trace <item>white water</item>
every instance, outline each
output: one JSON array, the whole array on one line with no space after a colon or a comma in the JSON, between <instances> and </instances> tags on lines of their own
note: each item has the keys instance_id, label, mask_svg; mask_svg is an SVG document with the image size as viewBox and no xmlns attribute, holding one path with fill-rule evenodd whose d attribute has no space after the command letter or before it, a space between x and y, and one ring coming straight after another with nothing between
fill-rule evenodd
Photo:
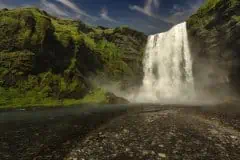
<instances>
[{"instance_id":1,"label":"white water","mask_svg":"<svg viewBox=\"0 0 240 160\"><path fill-rule=\"evenodd\" d=\"M144 74L143 85L138 96L137 97L137 101L144 102L164 102L168 101L172 102L177 101L175 102L186 100L193 97L194 91L194 83L192 71L192 61L189 46L188 38L187 33L186 24L185 22L175 26L167 32L149 36L145 54L144 63Z\"/></svg>"}]
</instances>

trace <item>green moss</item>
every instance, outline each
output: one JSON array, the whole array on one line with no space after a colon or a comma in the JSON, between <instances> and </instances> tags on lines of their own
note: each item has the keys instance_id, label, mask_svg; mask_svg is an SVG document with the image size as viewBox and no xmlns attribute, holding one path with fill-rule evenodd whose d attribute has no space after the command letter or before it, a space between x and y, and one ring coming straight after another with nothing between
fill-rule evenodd
<instances>
[{"instance_id":1,"label":"green moss","mask_svg":"<svg viewBox=\"0 0 240 160\"><path fill-rule=\"evenodd\" d=\"M211 10L215 9L216 5L222 0L206 0L204 4L202 5L198 11L199 12L207 12Z\"/></svg>"},{"instance_id":2,"label":"green moss","mask_svg":"<svg viewBox=\"0 0 240 160\"><path fill-rule=\"evenodd\" d=\"M118 59L122 58L121 57L121 51L120 49L116 47L116 45L112 43L105 40L102 40L97 43L97 48L96 46L97 50L101 53L101 55L105 61L112 61Z\"/></svg>"},{"instance_id":3,"label":"green moss","mask_svg":"<svg viewBox=\"0 0 240 160\"><path fill-rule=\"evenodd\" d=\"M63 101L63 105L66 106L77 104L83 104L90 103L103 104L101 103L105 104L108 103L107 96L106 97L106 92L104 90L100 89L96 89L96 90L91 91L90 94L89 94L82 99L78 100L74 99L67 99Z\"/></svg>"},{"instance_id":4,"label":"green moss","mask_svg":"<svg viewBox=\"0 0 240 160\"><path fill-rule=\"evenodd\" d=\"M69 45L72 39L74 41L79 41L80 38L78 37L80 36L78 30L77 26L75 24L71 24L69 21L65 20L52 20L52 23L55 29L55 31L54 33L57 38L57 40L61 42L65 48L66 47L69 46Z\"/></svg>"},{"instance_id":5,"label":"green moss","mask_svg":"<svg viewBox=\"0 0 240 160\"><path fill-rule=\"evenodd\" d=\"M92 91L88 95L81 99L65 99L61 100L52 98L49 98L41 92L36 91L34 90L23 93L16 89L10 88L6 90L6 89L0 87L0 108L7 107L23 107L44 106L52 107L61 106L67 106L80 104L91 103L97 103L95 104L104 103L108 103L107 97L105 91L101 89L97 89Z\"/></svg>"},{"instance_id":6,"label":"green moss","mask_svg":"<svg viewBox=\"0 0 240 160\"><path fill-rule=\"evenodd\" d=\"M12 83L11 80L13 81L18 77L20 77L29 74L33 68L34 58L34 53L27 51L17 51L15 52L0 52L0 77L2 81L2 86L4 82L5 84ZM8 79L8 81L4 81L7 79Z\"/></svg>"},{"instance_id":7,"label":"green moss","mask_svg":"<svg viewBox=\"0 0 240 160\"><path fill-rule=\"evenodd\" d=\"M23 93L25 92L22 92L17 89L12 88L6 89L0 88L1 95L0 96L0 107L8 106L11 107L18 107L29 106L39 104L39 105L44 103L43 102L47 99L45 96L46 95L40 94L42 93L35 90L33 90Z\"/></svg>"},{"instance_id":8,"label":"green moss","mask_svg":"<svg viewBox=\"0 0 240 160\"><path fill-rule=\"evenodd\" d=\"M235 16L231 17L237 22L239 23L240 21L240 16L233 15Z\"/></svg>"},{"instance_id":9,"label":"green moss","mask_svg":"<svg viewBox=\"0 0 240 160\"><path fill-rule=\"evenodd\" d=\"M3 12L0 13L0 33L4 40L0 41L0 47L2 47L2 49L9 50L28 48L42 44L48 31L52 28L49 18L42 14L39 10L31 8L27 8L25 9L21 9L11 10ZM15 39L15 41L11 40Z\"/></svg>"},{"instance_id":10,"label":"green moss","mask_svg":"<svg viewBox=\"0 0 240 160\"><path fill-rule=\"evenodd\" d=\"M92 50L94 50L96 47L95 41L91 38L86 35L85 34L83 38L86 45L86 46Z\"/></svg>"}]
</instances>

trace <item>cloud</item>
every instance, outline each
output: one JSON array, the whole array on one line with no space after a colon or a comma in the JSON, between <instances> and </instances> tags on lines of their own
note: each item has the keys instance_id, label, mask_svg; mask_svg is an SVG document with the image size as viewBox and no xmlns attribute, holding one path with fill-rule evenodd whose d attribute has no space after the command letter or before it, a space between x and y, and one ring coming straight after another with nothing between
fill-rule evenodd
<instances>
[{"instance_id":1,"label":"cloud","mask_svg":"<svg viewBox=\"0 0 240 160\"><path fill-rule=\"evenodd\" d=\"M99 18L90 15L86 12L80 9L76 4L69 0L56 0L52 1L48 0L40 0L40 5L39 3L38 7L48 12L49 13L59 17L64 17L82 21L89 25L94 25Z\"/></svg>"},{"instance_id":2,"label":"cloud","mask_svg":"<svg viewBox=\"0 0 240 160\"><path fill-rule=\"evenodd\" d=\"M106 9L105 7L101 9L100 17L105 20L108 21L116 23L118 22L115 20L110 17L109 18L107 7Z\"/></svg>"},{"instance_id":3,"label":"cloud","mask_svg":"<svg viewBox=\"0 0 240 160\"><path fill-rule=\"evenodd\" d=\"M71 14L66 11L58 7L57 5L46 0L41 0L40 3L40 8L46 11L51 14L53 14L57 16L65 17L69 17L70 15Z\"/></svg>"},{"instance_id":4,"label":"cloud","mask_svg":"<svg viewBox=\"0 0 240 160\"><path fill-rule=\"evenodd\" d=\"M128 7L132 10L134 10L142 13L148 16L155 17L157 16L154 14L154 9L158 9L160 5L160 4L159 0L145 0L145 4L143 8L137 5L131 5Z\"/></svg>"},{"instance_id":5,"label":"cloud","mask_svg":"<svg viewBox=\"0 0 240 160\"><path fill-rule=\"evenodd\" d=\"M129 8L130 10L134 10L142 13L146 15L160 20L166 23L173 25L181 22L184 21L195 12L196 12L203 2L203 0L196 0L198 1L194 3L190 3L183 5L185 6L181 6L177 4L174 4L171 11L168 14L168 15L163 16L159 15L154 12L155 11L160 8L160 1L158 0L145 0L145 4L144 7L141 7L137 5L130 5Z\"/></svg>"},{"instance_id":6,"label":"cloud","mask_svg":"<svg viewBox=\"0 0 240 160\"><path fill-rule=\"evenodd\" d=\"M59 2L73 11L78 14L79 14L78 17L82 18L80 17L84 16L93 20L96 20L97 18L98 17L94 17L88 14L84 11L80 9L77 5L70 0L57 0L55 1Z\"/></svg>"},{"instance_id":7,"label":"cloud","mask_svg":"<svg viewBox=\"0 0 240 160\"><path fill-rule=\"evenodd\" d=\"M155 18L161 20L161 21L169 24L173 24L172 21L168 21L170 20L166 18L156 14L156 13L153 12L158 9L159 9L160 5L160 1L158 0L145 0L145 4L143 8L137 5L130 5L129 8L130 10L134 10L144 14L153 18Z\"/></svg>"},{"instance_id":8,"label":"cloud","mask_svg":"<svg viewBox=\"0 0 240 160\"><path fill-rule=\"evenodd\" d=\"M196 3L192 4L191 3L187 4L187 8L186 6L180 6L176 4L174 4L172 10L170 11L171 15L167 17L167 19L168 21L173 23L174 24L184 21L195 12L197 11L200 6L201 6L202 2L201 0L197 1Z\"/></svg>"},{"instance_id":9,"label":"cloud","mask_svg":"<svg viewBox=\"0 0 240 160\"><path fill-rule=\"evenodd\" d=\"M84 13L78 6L69 0L56 0L56 1L61 3L71 9L77 13Z\"/></svg>"}]
</instances>

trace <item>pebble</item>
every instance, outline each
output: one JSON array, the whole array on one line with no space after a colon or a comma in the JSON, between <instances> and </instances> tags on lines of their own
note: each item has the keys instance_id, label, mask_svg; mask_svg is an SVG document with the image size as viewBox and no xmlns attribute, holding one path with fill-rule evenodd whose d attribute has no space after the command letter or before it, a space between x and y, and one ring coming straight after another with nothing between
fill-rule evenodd
<instances>
[{"instance_id":1,"label":"pebble","mask_svg":"<svg viewBox=\"0 0 240 160\"><path fill-rule=\"evenodd\" d=\"M152 146L156 145L156 142L154 141L153 140L151 144Z\"/></svg>"},{"instance_id":2,"label":"pebble","mask_svg":"<svg viewBox=\"0 0 240 160\"><path fill-rule=\"evenodd\" d=\"M215 155L220 157L226 159L227 155L224 155L226 151L226 146L230 146L234 144L233 148L240 149L239 143L239 139L238 135L234 134L226 134L219 129L215 127L209 129L205 128L203 131L204 141L195 137L194 134L196 132L187 132L190 130L180 130L180 131L170 128L165 130L161 128L159 130L152 127L152 130L148 130L149 125L147 125L142 127L138 126L132 129L127 127L122 127L117 130L110 131L106 132L101 130L95 133L99 135L105 137L103 138L94 137L89 138L88 143L80 146L79 148L86 147L82 150L86 152L79 152L79 150L76 150L77 156L81 157L86 156L86 159L90 160L89 157L94 154L94 160L98 157L101 159L121 159L123 155L129 159L142 159L146 160L151 159L162 160L170 158L175 159L204 159ZM217 149L215 150L209 150L209 146ZM167 140L168 138L173 139L173 143ZM173 147L169 148L170 143ZM93 143L89 144L92 140ZM211 143L212 140L215 143ZM142 122L146 123L145 121Z\"/></svg>"},{"instance_id":3,"label":"pebble","mask_svg":"<svg viewBox=\"0 0 240 160\"><path fill-rule=\"evenodd\" d=\"M112 156L113 158L117 157L117 154L113 154Z\"/></svg>"},{"instance_id":4,"label":"pebble","mask_svg":"<svg viewBox=\"0 0 240 160\"><path fill-rule=\"evenodd\" d=\"M237 137L235 136L229 136L233 139L237 139Z\"/></svg>"},{"instance_id":5,"label":"pebble","mask_svg":"<svg viewBox=\"0 0 240 160\"><path fill-rule=\"evenodd\" d=\"M163 148L165 146L161 144L157 146L159 146L159 147Z\"/></svg>"},{"instance_id":6,"label":"pebble","mask_svg":"<svg viewBox=\"0 0 240 160\"><path fill-rule=\"evenodd\" d=\"M214 134L214 135L218 134L218 131L213 129L209 131L211 132L210 133Z\"/></svg>"},{"instance_id":7,"label":"pebble","mask_svg":"<svg viewBox=\"0 0 240 160\"><path fill-rule=\"evenodd\" d=\"M143 150L142 155L145 156L149 154L149 152L147 150Z\"/></svg>"},{"instance_id":8,"label":"pebble","mask_svg":"<svg viewBox=\"0 0 240 160\"><path fill-rule=\"evenodd\" d=\"M124 129L123 131L124 133L128 133L130 132L126 129Z\"/></svg>"},{"instance_id":9,"label":"pebble","mask_svg":"<svg viewBox=\"0 0 240 160\"><path fill-rule=\"evenodd\" d=\"M166 158L166 154L162 153L158 153L158 156L162 158Z\"/></svg>"}]
</instances>

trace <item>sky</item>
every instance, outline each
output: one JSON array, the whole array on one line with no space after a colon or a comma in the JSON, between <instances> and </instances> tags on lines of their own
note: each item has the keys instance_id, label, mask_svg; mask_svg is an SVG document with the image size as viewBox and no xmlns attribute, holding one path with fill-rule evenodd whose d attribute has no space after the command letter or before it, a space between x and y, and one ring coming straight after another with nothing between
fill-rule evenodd
<instances>
[{"instance_id":1,"label":"sky","mask_svg":"<svg viewBox=\"0 0 240 160\"><path fill-rule=\"evenodd\" d=\"M34 6L46 11L51 14L55 16L65 18L78 19L90 25L99 26L97 25L108 27L115 27L125 25L137 30L143 32L147 34L152 34L166 31L174 25L180 23L184 21L198 9L205 0L0 0L0 8L6 8L27 7Z\"/></svg>"}]
</instances>

